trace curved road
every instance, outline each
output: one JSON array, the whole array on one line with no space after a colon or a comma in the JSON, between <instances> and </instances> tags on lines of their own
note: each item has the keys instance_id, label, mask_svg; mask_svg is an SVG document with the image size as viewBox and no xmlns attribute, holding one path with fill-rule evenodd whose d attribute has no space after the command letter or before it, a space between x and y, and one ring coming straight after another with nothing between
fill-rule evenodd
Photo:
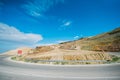
<instances>
[{"instance_id":1,"label":"curved road","mask_svg":"<svg viewBox=\"0 0 120 80\"><path fill-rule=\"evenodd\" d=\"M0 80L120 80L120 64L104 65L97 65L93 66L95 65L81 66L55 66L39 65L27 64L12 62L6 59L8 57L6 56L0 56Z\"/></svg>"}]
</instances>

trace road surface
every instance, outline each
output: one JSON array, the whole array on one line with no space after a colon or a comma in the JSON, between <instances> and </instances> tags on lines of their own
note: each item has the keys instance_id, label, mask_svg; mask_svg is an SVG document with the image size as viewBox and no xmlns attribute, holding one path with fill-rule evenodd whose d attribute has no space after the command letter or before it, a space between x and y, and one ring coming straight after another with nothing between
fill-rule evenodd
<instances>
[{"instance_id":1,"label":"road surface","mask_svg":"<svg viewBox=\"0 0 120 80\"><path fill-rule=\"evenodd\" d=\"M82 66L56 66L40 65L27 64L12 62L6 59L8 57L6 56L0 56L0 80L120 80L120 64L103 65L98 65L92 66L94 65Z\"/></svg>"}]
</instances>

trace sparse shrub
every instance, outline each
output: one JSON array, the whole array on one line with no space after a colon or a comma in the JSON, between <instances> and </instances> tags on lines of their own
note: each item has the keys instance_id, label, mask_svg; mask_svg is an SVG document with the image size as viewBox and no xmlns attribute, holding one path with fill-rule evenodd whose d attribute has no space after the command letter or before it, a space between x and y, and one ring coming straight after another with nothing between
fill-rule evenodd
<instances>
[{"instance_id":1,"label":"sparse shrub","mask_svg":"<svg viewBox=\"0 0 120 80\"><path fill-rule=\"evenodd\" d=\"M16 57L13 57L10 59L15 60L16 60Z\"/></svg>"},{"instance_id":2,"label":"sparse shrub","mask_svg":"<svg viewBox=\"0 0 120 80\"><path fill-rule=\"evenodd\" d=\"M62 65L68 64L68 62L61 62L61 66Z\"/></svg>"},{"instance_id":3,"label":"sparse shrub","mask_svg":"<svg viewBox=\"0 0 120 80\"><path fill-rule=\"evenodd\" d=\"M90 62L86 62L86 64L90 64Z\"/></svg>"},{"instance_id":4,"label":"sparse shrub","mask_svg":"<svg viewBox=\"0 0 120 80\"><path fill-rule=\"evenodd\" d=\"M119 60L120 58L120 57L115 57L111 59L113 60L111 61L115 62Z\"/></svg>"},{"instance_id":5,"label":"sparse shrub","mask_svg":"<svg viewBox=\"0 0 120 80\"><path fill-rule=\"evenodd\" d=\"M60 62L55 62L52 64L56 64L54 65L60 64Z\"/></svg>"}]
</instances>

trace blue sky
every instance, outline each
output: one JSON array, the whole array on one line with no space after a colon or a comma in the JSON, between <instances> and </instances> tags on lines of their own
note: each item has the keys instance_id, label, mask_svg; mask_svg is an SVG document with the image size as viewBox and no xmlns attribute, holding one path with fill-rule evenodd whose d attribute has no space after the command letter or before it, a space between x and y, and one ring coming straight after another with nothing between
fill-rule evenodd
<instances>
[{"instance_id":1,"label":"blue sky","mask_svg":"<svg viewBox=\"0 0 120 80\"><path fill-rule=\"evenodd\" d=\"M73 40L77 39L81 37L85 37L92 36L109 31L120 26L120 0L0 0L0 46L0 50L1 52L19 47L26 46L35 46L47 44L52 44L61 42L66 41Z\"/></svg>"}]
</instances>

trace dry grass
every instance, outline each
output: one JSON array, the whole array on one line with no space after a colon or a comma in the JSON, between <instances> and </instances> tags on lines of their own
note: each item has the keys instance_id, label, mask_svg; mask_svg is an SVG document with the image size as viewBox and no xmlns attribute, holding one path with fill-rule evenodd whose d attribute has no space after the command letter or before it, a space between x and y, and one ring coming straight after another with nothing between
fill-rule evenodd
<instances>
[{"instance_id":1,"label":"dry grass","mask_svg":"<svg viewBox=\"0 0 120 80\"><path fill-rule=\"evenodd\" d=\"M40 60L111 60L111 58L108 54L100 52L89 51L77 50L66 50L60 49L56 49L48 52L46 52L43 54L39 53L41 54L29 55L24 55L25 58L30 58Z\"/></svg>"}]
</instances>

